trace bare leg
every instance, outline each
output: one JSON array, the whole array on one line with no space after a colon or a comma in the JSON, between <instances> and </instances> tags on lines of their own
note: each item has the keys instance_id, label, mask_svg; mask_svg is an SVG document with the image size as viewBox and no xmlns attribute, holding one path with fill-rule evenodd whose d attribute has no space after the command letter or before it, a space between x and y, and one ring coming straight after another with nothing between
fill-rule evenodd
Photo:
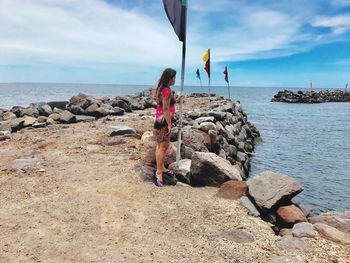
<instances>
[{"instance_id":1,"label":"bare leg","mask_svg":"<svg viewBox=\"0 0 350 263\"><path fill-rule=\"evenodd\" d=\"M169 145L169 141L165 141L158 144L156 150L156 156L157 172L157 177L159 181L162 181L163 179L164 166L164 162L167 150Z\"/></svg>"}]
</instances>

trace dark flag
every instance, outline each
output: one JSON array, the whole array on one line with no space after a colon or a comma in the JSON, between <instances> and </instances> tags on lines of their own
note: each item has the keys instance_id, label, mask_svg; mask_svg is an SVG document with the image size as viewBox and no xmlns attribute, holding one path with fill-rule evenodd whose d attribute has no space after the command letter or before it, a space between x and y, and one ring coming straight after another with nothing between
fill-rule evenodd
<instances>
[{"instance_id":1,"label":"dark flag","mask_svg":"<svg viewBox=\"0 0 350 263\"><path fill-rule=\"evenodd\" d=\"M184 41L185 37L186 25L186 18L187 0L163 0L163 4L167 15L169 20L173 27L175 32L177 35L180 41Z\"/></svg>"},{"instance_id":2,"label":"dark flag","mask_svg":"<svg viewBox=\"0 0 350 263\"><path fill-rule=\"evenodd\" d=\"M197 69L196 73L196 77L201 80L200 73L199 69Z\"/></svg>"},{"instance_id":3,"label":"dark flag","mask_svg":"<svg viewBox=\"0 0 350 263\"><path fill-rule=\"evenodd\" d=\"M224 77L226 82L229 83L228 75L227 66L225 66L224 73L223 71Z\"/></svg>"},{"instance_id":4,"label":"dark flag","mask_svg":"<svg viewBox=\"0 0 350 263\"><path fill-rule=\"evenodd\" d=\"M208 78L210 78L210 47L205 53L202 58L205 63L205 68L204 68L208 75Z\"/></svg>"}]
</instances>

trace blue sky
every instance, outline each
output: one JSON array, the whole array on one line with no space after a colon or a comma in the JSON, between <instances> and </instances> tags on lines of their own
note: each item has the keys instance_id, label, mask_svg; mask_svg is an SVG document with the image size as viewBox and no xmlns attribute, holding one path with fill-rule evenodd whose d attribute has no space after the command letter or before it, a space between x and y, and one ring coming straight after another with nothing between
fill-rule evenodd
<instances>
[{"instance_id":1,"label":"blue sky","mask_svg":"<svg viewBox=\"0 0 350 263\"><path fill-rule=\"evenodd\" d=\"M134 84L155 84L162 70L167 67L173 67L180 72L181 60L181 46L165 14L161 0L27 0L0 0L0 82L44 82ZM231 86L256 86L307 87L312 80L314 87L330 88L343 87L350 82L350 0L266 0L262 1L208 0L188 0L188 18L187 51L185 85L199 85L198 81L195 77L195 71L199 67L204 85L208 81L203 69L204 63L201 59L207 48L211 48L212 85L225 85L223 74L224 65L228 66Z\"/></svg>"}]
</instances>

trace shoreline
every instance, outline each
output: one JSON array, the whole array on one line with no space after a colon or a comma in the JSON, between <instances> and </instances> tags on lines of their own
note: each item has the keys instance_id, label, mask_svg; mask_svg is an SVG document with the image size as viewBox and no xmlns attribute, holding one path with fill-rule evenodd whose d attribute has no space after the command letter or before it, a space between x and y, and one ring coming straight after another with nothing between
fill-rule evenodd
<instances>
[{"instance_id":1,"label":"shoreline","mask_svg":"<svg viewBox=\"0 0 350 263\"><path fill-rule=\"evenodd\" d=\"M224 262L233 257L244 262L267 262L274 257L293 257L303 261L307 259L311 262L326 262L336 259L340 262L345 262L350 252L343 246L320 237L301 239L311 246L312 250L302 252L298 249L287 250L278 246L278 237L274 235L269 224L260 219L248 215L245 209L237 202L216 197L217 188L209 187L166 187L159 191L150 183L145 183L134 171L136 164L140 162L148 145L137 136L127 135L112 137L107 134L108 127L114 124L133 127L139 136L151 130L153 115L152 107L124 115L107 117L91 122L83 122L72 124L54 124L46 128L32 129L23 129L10 135L10 139L0 142L1 146L2 160L0 168L5 174L1 176L3 201L3 214L7 246L8 259L15 255L11 250L17 246L6 237L15 238L29 229L29 239L21 241L35 249L27 257L18 251L17 255L27 259L31 256L38 258L53 253L51 243L47 241L50 234L58 233L58 239L54 238L62 250L52 256L61 260L65 257L62 252L68 250L64 242L73 243L73 251L81 251L79 244L85 240L89 231L95 232L98 228L103 231L90 243L81 246L87 250L79 256L81 261L102 259L105 263L110 259L118 259L125 262L131 262L139 256L148 262L152 259L157 262L175 262L171 248L185 261L194 262L202 262L203 258ZM39 163L24 173L9 170L14 159L27 158L33 159L37 158ZM161 257L151 244L146 243L151 237L159 239L158 244L168 244L169 248L160 247L166 252ZM232 230L238 231L239 235L253 234L254 240L239 244L232 236ZM46 240L47 244L34 246L27 243L41 233L46 233L38 236ZM14 212L19 216L18 228L10 224ZM116 239L117 244L107 244L111 233L121 237ZM191 249L191 256L182 244L191 242L197 246ZM53 228L42 223L41 217L57 225ZM93 247L102 242L105 253ZM97 209L97 216L90 213L92 203ZM146 244L145 249L135 250L137 244ZM199 108L206 104L204 100L202 106L199 102L191 105ZM72 227L72 239L67 239L69 235L68 227ZM98 258L94 258L88 251L95 251ZM28 213L33 215L34 220L28 220ZM66 258L71 259L73 254L68 252ZM43 208L41 203L47 204L50 209ZM71 203L76 207L72 210L68 208ZM231 245L236 247L237 251L232 251ZM132 234L137 228L139 235ZM18 205L9 209L14 203ZM203 252L201 245L207 250ZM168 235L172 235L170 242ZM186 107L191 107L189 102ZM5 190L15 189L10 192ZM53 202L58 202L56 207ZM88 228L84 228L84 222Z\"/></svg>"}]
</instances>

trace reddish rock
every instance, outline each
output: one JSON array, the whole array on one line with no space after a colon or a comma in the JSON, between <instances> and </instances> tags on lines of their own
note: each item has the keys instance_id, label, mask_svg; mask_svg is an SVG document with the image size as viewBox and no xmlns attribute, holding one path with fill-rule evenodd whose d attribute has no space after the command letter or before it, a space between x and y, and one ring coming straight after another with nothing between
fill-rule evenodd
<instances>
[{"instance_id":1,"label":"reddish rock","mask_svg":"<svg viewBox=\"0 0 350 263\"><path fill-rule=\"evenodd\" d=\"M248 186L247 186L246 182L242 181L237 181L231 180L222 184L217 194L217 196L222 198L235 200L239 199L243 196L245 196L248 190Z\"/></svg>"},{"instance_id":2,"label":"reddish rock","mask_svg":"<svg viewBox=\"0 0 350 263\"><path fill-rule=\"evenodd\" d=\"M307 222L307 220L305 216L301 210L296 206L292 204L293 205L283 206L279 207L277 210L277 216L284 222L288 224L293 224L301 222Z\"/></svg>"}]
</instances>

